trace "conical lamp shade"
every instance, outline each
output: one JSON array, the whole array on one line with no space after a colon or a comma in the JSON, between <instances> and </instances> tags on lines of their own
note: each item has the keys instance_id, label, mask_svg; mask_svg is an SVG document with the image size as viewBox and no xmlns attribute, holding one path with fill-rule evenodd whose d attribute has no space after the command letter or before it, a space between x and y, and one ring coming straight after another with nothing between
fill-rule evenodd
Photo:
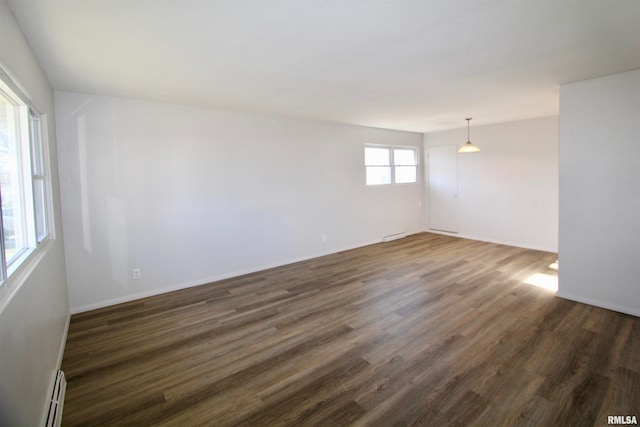
<instances>
[{"instance_id":1,"label":"conical lamp shade","mask_svg":"<svg viewBox=\"0 0 640 427\"><path fill-rule=\"evenodd\" d=\"M472 118L466 118L468 127L468 136L467 141L458 151L458 153L470 153L479 152L480 150L479 148L470 141L470 120L472 120Z\"/></svg>"},{"instance_id":2,"label":"conical lamp shade","mask_svg":"<svg viewBox=\"0 0 640 427\"><path fill-rule=\"evenodd\" d=\"M458 153L470 153L479 152L480 150L478 147L469 141L467 141L458 151Z\"/></svg>"}]
</instances>

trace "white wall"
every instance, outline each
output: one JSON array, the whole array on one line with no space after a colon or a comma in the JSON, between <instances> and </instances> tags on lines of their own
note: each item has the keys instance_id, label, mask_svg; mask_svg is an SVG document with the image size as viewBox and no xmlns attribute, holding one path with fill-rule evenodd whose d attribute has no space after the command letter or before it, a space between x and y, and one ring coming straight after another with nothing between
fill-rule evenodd
<instances>
[{"instance_id":1,"label":"white wall","mask_svg":"<svg viewBox=\"0 0 640 427\"><path fill-rule=\"evenodd\" d=\"M561 86L560 99L561 118L560 127L560 247L559 296L635 315L640 317L640 143L639 132L640 110L640 70Z\"/></svg>"},{"instance_id":2,"label":"white wall","mask_svg":"<svg viewBox=\"0 0 640 427\"><path fill-rule=\"evenodd\" d=\"M47 115L49 144L52 164L52 178L56 240L50 242L35 255L37 262L32 258L21 272L11 277L6 286L0 290L0 426L39 426L48 403L51 383L61 360L68 319L68 309L60 208L59 184L57 178L55 124L52 92L45 77L4 0L0 0L0 63L12 73L30 96L33 103L41 112Z\"/></svg>"},{"instance_id":3,"label":"white wall","mask_svg":"<svg viewBox=\"0 0 640 427\"><path fill-rule=\"evenodd\" d=\"M475 239L555 252L557 251L558 220L558 146L559 142L558 117L547 117L485 126L474 126L471 121L471 141L482 149L479 153L458 155L458 203L459 223L458 236ZM424 134L425 154L429 146L453 144L458 147L467 141L467 128Z\"/></svg>"},{"instance_id":4,"label":"white wall","mask_svg":"<svg viewBox=\"0 0 640 427\"><path fill-rule=\"evenodd\" d=\"M411 184L366 188L363 161L364 143L421 146L421 134L308 121L64 92L55 92L69 289L72 311L79 311L205 282L379 241L383 236L400 232L414 233L424 228L421 202L422 184ZM141 268L142 279L132 281L132 268Z\"/></svg>"}]
</instances>

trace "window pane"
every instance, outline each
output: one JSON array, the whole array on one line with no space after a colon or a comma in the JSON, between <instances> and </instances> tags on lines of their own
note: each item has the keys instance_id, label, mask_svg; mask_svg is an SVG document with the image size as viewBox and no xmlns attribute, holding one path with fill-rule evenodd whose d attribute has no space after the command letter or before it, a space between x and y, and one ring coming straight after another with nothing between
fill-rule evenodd
<instances>
[{"instance_id":1,"label":"window pane","mask_svg":"<svg viewBox=\"0 0 640 427\"><path fill-rule=\"evenodd\" d=\"M391 167L375 166L366 166L366 185L376 185L391 184Z\"/></svg>"},{"instance_id":2,"label":"window pane","mask_svg":"<svg viewBox=\"0 0 640 427\"><path fill-rule=\"evenodd\" d=\"M32 113L29 118L30 124L30 134L32 153L32 166L34 175L44 175L42 159L41 131L40 128L40 119Z\"/></svg>"},{"instance_id":3,"label":"window pane","mask_svg":"<svg viewBox=\"0 0 640 427\"><path fill-rule=\"evenodd\" d=\"M7 265L10 265L26 246L24 206L22 202L23 196L20 181L20 153L18 143L18 108L0 94L0 185L1 189L5 256Z\"/></svg>"},{"instance_id":4,"label":"window pane","mask_svg":"<svg viewBox=\"0 0 640 427\"><path fill-rule=\"evenodd\" d=\"M417 182L417 170L416 166L395 166L395 183L410 183Z\"/></svg>"},{"instance_id":5,"label":"window pane","mask_svg":"<svg viewBox=\"0 0 640 427\"><path fill-rule=\"evenodd\" d=\"M37 242L40 243L46 238L47 234L45 202L45 192L44 181L40 179L34 179L33 186L34 184L34 204L36 228L36 234Z\"/></svg>"},{"instance_id":6,"label":"window pane","mask_svg":"<svg viewBox=\"0 0 640 427\"><path fill-rule=\"evenodd\" d=\"M390 154L389 149L385 148L381 148L365 147L365 165L370 165L383 166L390 165Z\"/></svg>"},{"instance_id":7,"label":"window pane","mask_svg":"<svg viewBox=\"0 0 640 427\"><path fill-rule=\"evenodd\" d=\"M47 236L48 232L47 227L46 212L45 173L43 165L42 143L41 136L40 119L35 113L31 112L29 117L30 125L30 133L33 175L33 189L34 207L36 234L36 239L37 243L42 242Z\"/></svg>"},{"instance_id":8,"label":"window pane","mask_svg":"<svg viewBox=\"0 0 640 427\"><path fill-rule=\"evenodd\" d=\"M394 165L417 165L416 158L416 150L412 149L394 149Z\"/></svg>"}]
</instances>

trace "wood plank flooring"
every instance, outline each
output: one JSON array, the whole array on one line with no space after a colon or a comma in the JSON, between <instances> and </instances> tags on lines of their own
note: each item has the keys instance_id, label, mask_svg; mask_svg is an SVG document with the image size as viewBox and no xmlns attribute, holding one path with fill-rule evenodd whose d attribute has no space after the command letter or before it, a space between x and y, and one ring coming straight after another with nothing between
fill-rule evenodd
<instances>
[{"instance_id":1,"label":"wood plank flooring","mask_svg":"<svg viewBox=\"0 0 640 427\"><path fill-rule=\"evenodd\" d=\"M556 298L551 291L523 283L533 277L553 280L558 273L548 266L557 260L555 254L423 233L390 242L382 243L248 275L72 316L63 364L68 383L62 425L149 426L265 426L276 425L365 426L454 425L479 426L606 426L608 415L634 415L640 419L640 318Z\"/></svg>"}]
</instances>

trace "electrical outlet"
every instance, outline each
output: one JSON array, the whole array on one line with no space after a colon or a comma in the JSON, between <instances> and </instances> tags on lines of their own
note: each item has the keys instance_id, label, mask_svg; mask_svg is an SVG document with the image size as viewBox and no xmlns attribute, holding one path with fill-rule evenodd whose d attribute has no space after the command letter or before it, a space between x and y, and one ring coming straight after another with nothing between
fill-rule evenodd
<instances>
[{"instance_id":1,"label":"electrical outlet","mask_svg":"<svg viewBox=\"0 0 640 427\"><path fill-rule=\"evenodd\" d=\"M136 268L132 270L132 276L133 280L137 280L141 278L141 270L140 268Z\"/></svg>"}]
</instances>

